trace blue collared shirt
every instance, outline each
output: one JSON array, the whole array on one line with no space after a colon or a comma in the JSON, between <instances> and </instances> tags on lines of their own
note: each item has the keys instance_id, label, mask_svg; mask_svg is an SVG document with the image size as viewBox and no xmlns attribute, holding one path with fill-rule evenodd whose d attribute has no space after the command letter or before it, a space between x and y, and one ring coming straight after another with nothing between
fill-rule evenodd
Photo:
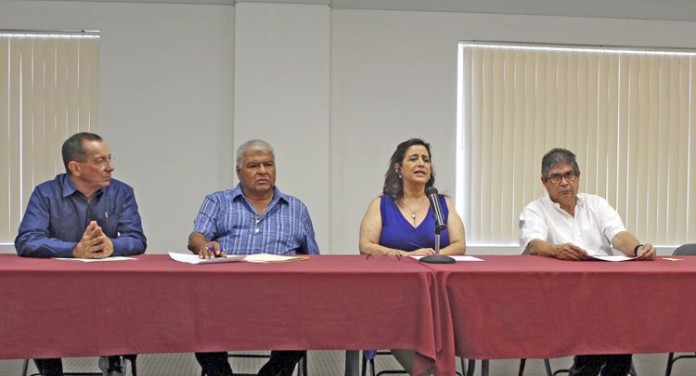
<instances>
[{"instance_id":1,"label":"blue collared shirt","mask_svg":"<svg viewBox=\"0 0 696 376\"><path fill-rule=\"evenodd\" d=\"M76 189L69 176L64 173L56 176L54 180L45 182L37 186L31 196L15 241L15 247L19 256L36 257L72 257L72 250L81 239L90 221L95 220L103 231L112 241L114 249L113 256L124 256L142 254L146 249L146 240L133 190L130 186L112 178L110 184L96 192L89 202L83 194Z\"/></svg>"},{"instance_id":2,"label":"blue collared shirt","mask_svg":"<svg viewBox=\"0 0 696 376\"><path fill-rule=\"evenodd\" d=\"M303 254L319 254L319 249L316 242L312 222L306 206L298 199L290 195L283 194L275 186L273 198L264 213L260 217L244 196L240 184L234 189L216 192L205 197L204 201L194 222L194 232L202 233L206 239L218 242L223 250L229 254L248 254L265 253L282 255Z\"/></svg>"}]
</instances>

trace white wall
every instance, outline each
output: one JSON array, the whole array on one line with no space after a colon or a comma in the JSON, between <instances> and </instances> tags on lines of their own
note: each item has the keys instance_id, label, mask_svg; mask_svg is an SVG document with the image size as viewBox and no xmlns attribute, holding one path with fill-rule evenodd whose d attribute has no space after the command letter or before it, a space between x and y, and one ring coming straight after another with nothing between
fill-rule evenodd
<instances>
[{"instance_id":1,"label":"white wall","mask_svg":"<svg viewBox=\"0 0 696 376\"><path fill-rule=\"evenodd\" d=\"M233 62L234 6L156 4L17 1L1 1L0 6L0 25L6 29L63 30L95 29L101 31L101 63L99 132L109 144L116 163L115 177L134 186L149 244L148 251L158 253L186 249L187 237L191 230L193 219L205 194L232 185L234 171L233 130ZM56 158L60 158L60 151L56 149ZM13 247L6 247L5 251L13 251Z\"/></svg>"},{"instance_id":2,"label":"white wall","mask_svg":"<svg viewBox=\"0 0 696 376\"><path fill-rule=\"evenodd\" d=\"M419 136L431 142L433 150L433 163L437 173L436 184L441 192L455 194L456 65L458 40L511 41L584 44L681 47L696 47L696 42L692 37L696 29L696 23L605 19L428 12L333 10L332 15L332 96L331 105L332 147L331 152L332 215L331 244L333 250L357 250L358 226L368 202L380 192L389 157L399 142L413 136ZM513 246L506 249L469 248L469 253L519 253L518 249Z\"/></svg>"},{"instance_id":3,"label":"white wall","mask_svg":"<svg viewBox=\"0 0 696 376\"><path fill-rule=\"evenodd\" d=\"M286 5L239 3L236 7L235 90L234 137L236 145L253 138L264 138L274 147L277 166L277 185L281 191L299 197L307 206L313 221L318 244L322 252L329 252L329 207L329 105L330 11L327 5Z\"/></svg>"},{"instance_id":4,"label":"white wall","mask_svg":"<svg viewBox=\"0 0 696 376\"><path fill-rule=\"evenodd\" d=\"M98 29L102 31L100 128L117 159L117 177L134 185L150 244L149 252L158 253L184 249L192 221L205 194L234 185L234 148L249 137L265 137L275 146L279 164L279 187L305 200L313 217L319 243L325 253L357 253L358 225L368 202L380 192L388 160L397 143L413 136L423 137L432 144L439 191L455 193L456 57L458 40L492 40L617 45L696 47L696 23L680 22L429 12L333 10L321 5L277 5L271 4L203 5L18 1L0 1L0 26L9 29ZM472 253L490 253L484 249L471 249Z\"/></svg>"}]
</instances>

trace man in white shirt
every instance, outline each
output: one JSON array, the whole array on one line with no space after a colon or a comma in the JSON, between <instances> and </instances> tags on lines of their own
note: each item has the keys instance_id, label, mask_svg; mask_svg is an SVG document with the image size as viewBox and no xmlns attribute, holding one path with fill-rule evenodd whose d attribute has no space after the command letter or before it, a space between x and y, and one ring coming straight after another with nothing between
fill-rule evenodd
<instances>
[{"instance_id":1,"label":"man in white shirt","mask_svg":"<svg viewBox=\"0 0 696 376\"><path fill-rule=\"evenodd\" d=\"M616 210L611 207L605 199L595 195L578 192L580 176L580 171L574 154L567 149L556 148L545 154L542 160L542 171L541 181L546 190L547 194L528 204L520 214L520 244L523 254L538 255L576 261L584 260L590 255L600 256L613 255L615 249L627 255L642 260L655 260L656 252L652 244L641 244L625 227ZM632 354L610 354L608 355L580 355L575 357L569 376L597 376L601 370L603 376L626 376L630 370Z\"/></svg>"}]
</instances>

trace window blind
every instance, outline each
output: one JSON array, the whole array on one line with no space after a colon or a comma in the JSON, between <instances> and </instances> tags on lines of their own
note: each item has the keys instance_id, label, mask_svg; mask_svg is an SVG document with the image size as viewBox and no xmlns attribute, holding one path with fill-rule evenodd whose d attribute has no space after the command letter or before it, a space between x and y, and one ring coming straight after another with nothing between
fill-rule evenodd
<instances>
[{"instance_id":1,"label":"window blind","mask_svg":"<svg viewBox=\"0 0 696 376\"><path fill-rule=\"evenodd\" d=\"M4 178L0 184L0 243L10 244L14 241L22 214L34 186L64 171L60 150L64 139L79 131L95 131L97 124L99 60L99 36L91 33L0 32L0 130L3 134L0 138L0 175Z\"/></svg>"},{"instance_id":2,"label":"window blind","mask_svg":"<svg viewBox=\"0 0 696 376\"><path fill-rule=\"evenodd\" d=\"M694 173L696 134L694 114L696 99L693 90L696 84L696 53L687 51L507 44L471 43L461 42L459 48L459 81L457 203L467 229L467 243L471 245L517 245L519 214L525 205L545 193L540 177L542 156L553 147L566 147L576 154L581 173L579 191L600 195L616 208L628 229L642 241L667 246L696 241L696 177Z\"/></svg>"}]
</instances>

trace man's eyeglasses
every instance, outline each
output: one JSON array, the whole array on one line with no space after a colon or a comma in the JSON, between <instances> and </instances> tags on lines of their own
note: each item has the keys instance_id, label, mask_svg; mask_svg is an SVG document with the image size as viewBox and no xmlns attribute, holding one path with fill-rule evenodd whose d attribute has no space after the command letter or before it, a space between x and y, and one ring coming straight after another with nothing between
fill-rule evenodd
<instances>
[{"instance_id":1,"label":"man's eyeglasses","mask_svg":"<svg viewBox=\"0 0 696 376\"><path fill-rule=\"evenodd\" d=\"M549 181L555 184L557 184L561 183L563 179L564 179L569 182L575 181L580 173L573 171L569 171L564 174L553 174L545 178L546 181Z\"/></svg>"}]
</instances>

